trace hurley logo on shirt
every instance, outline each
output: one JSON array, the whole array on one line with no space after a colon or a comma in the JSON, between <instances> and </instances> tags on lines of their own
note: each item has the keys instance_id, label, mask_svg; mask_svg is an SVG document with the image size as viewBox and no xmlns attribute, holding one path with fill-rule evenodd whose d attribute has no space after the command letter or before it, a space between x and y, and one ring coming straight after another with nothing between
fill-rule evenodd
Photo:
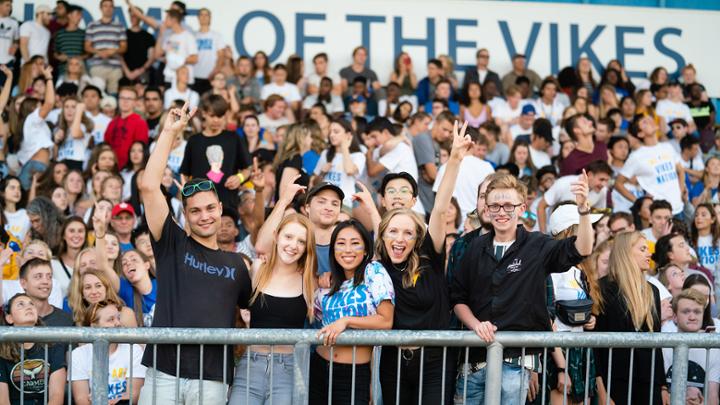
<instances>
[{"instance_id":1,"label":"hurley logo on shirt","mask_svg":"<svg viewBox=\"0 0 720 405\"><path fill-rule=\"evenodd\" d=\"M513 273L521 271L521 266L522 262L521 259L520 259L515 258L511 264L507 266L507 269L506 269L508 273Z\"/></svg>"},{"instance_id":2,"label":"hurley logo on shirt","mask_svg":"<svg viewBox=\"0 0 720 405\"><path fill-rule=\"evenodd\" d=\"M235 280L235 268L226 266L218 267L210 265L206 262L196 259L195 256L190 253L186 253L184 259L184 264L187 266L210 275L221 277L228 279Z\"/></svg>"}]
</instances>

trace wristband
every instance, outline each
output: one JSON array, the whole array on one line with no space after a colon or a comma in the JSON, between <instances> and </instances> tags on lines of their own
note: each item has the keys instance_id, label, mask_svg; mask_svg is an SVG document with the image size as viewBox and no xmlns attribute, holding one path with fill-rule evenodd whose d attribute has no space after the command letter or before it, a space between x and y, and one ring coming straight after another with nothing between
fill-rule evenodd
<instances>
[{"instance_id":1,"label":"wristband","mask_svg":"<svg viewBox=\"0 0 720 405\"><path fill-rule=\"evenodd\" d=\"M591 210L589 209L585 211L582 211L578 210L579 217L580 216L585 216L590 214L591 212Z\"/></svg>"},{"instance_id":2,"label":"wristband","mask_svg":"<svg viewBox=\"0 0 720 405\"><path fill-rule=\"evenodd\" d=\"M236 175L239 179L241 183L243 183L245 179L244 174L243 176L242 172L238 172Z\"/></svg>"},{"instance_id":3,"label":"wristband","mask_svg":"<svg viewBox=\"0 0 720 405\"><path fill-rule=\"evenodd\" d=\"M566 371L566 370L563 366L562 368L560 367L556 367L556 371L559 373L565 373Z\"/></svg>"}]
</instances>

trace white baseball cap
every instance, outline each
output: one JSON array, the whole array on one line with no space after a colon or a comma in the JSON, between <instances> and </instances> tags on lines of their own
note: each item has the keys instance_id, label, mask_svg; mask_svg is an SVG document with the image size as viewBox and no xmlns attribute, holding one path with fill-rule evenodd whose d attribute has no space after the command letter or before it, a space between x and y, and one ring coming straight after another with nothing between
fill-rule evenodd
<instances>
[{"instance_id":1,"label":"white baseball cap","mask_svg":"<svg viewBox=\"0 0 720 405\"><path fill-rule=\"evenodd\" d=\"M554 236L574 225L579 224L580 217L577 205L571 204L565 204L556 208L551 214L549 222L549 227L550 233ZM604 216L601 214L589 214L590 216L591 223L594 223L600 220Z\"/></svg>"}]
</instances>

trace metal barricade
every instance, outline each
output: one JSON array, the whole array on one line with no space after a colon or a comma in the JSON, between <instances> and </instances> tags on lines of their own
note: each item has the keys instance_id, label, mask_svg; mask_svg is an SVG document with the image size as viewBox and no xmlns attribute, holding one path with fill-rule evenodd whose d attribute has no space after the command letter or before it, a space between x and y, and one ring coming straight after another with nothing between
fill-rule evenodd
<instances>
[{"instance_id":1,"label":"metal barricade","mask_svg":"<svg viewBox=\"0 0 720 405\"><path fill-rule=\"evenodd\" d=\"M467 369L468 348L487 347L485 405L501 404L503 350L507 348L521 348L524 356L526 348L545 348L545 354L551 348L609 348L609 373L612 373L612 349L632 349L629 356L632 370L633 349L652 349L673 348L671 404L684 405L687 382L689 349L720 349L720 333L598 333L498 332L494 343L487 345L472 332L462 331L348 331L342 333L337 340L338 345L357 347L364 346L442 347L444 360L449 347L465 348L465 364L458 369ZM154 362L158 344L176 345L179 354L183 345L200 346L200 370L202 370L203 347L209 345L259 345L270 346L285 345L294 347L294 382L292 390L293 404L308 404L310 348L321 343L316 330L216 329L144 328L131 329L16 327L0 327L0 342L33 343L45 344L45 356L47 360L47 344L56 343L69 344L69 349L78 344L93 343L92 400L94 404L106 404L108 395L108 372L109 344L116 343L146 344L145 350L152 350ZM373 386L372 397L377 400L380 392ZM542 367L542 383L544 387L546 367ZM419 383L420 396L419 403L422 403L422 382ZM71 393L69 389L67 402L72 404ZM200 373L200 391L202 396L202 372ZM543 390L543 403L549 403ZM710 350L707 350L707 362L710 362ZM332 380L332 359L330 365L330 380ZM224 374L223 383L231 383ZM641 365L652 369L655 364ZM223 365L232 360L224 358ZM443 388L446 383L443 369ZM181 359L178 355L178 372ZM421 348L420 357L425 352ZM520 403L525 403L521 396Z\"/></svg>"}]
</instances>

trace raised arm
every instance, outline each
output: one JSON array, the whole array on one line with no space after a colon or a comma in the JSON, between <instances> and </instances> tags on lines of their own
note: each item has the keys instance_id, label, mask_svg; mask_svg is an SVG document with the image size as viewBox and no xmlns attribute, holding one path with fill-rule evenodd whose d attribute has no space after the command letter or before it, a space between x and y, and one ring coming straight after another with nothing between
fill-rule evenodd
<instances>
[{"instance_id":1,"label":"raised arm","mask_svg":"<svg viewBox=\"0 0 720 405\"><path fill-rule=\"evenodd\" d=\"M587 199L589 191L588 178L585 169L575 182L571 183L571 190L575 197L580 217L575 246L579 253L584 256L591 255L594 242L594 232L589 214L591 208Z\"/></svg>"},{"instance_id":2,"label":"raised arm","mask_svg":"<svg viewBox=\"0 0 720 405\"><path fill-rule=\"evenodd\" d=\"M447 163L444 175L440 183L431 215L429 220L428 231L433 241L433 244L436 252L441 252L445 241L445 223L443 214L448 210L459 171L460 163L469 151L473 144L470 136L466 134L467 124L467 120L459 129L459 123L455 120L453 132L453 142L450 157Z\"/></svg>"},{"instance_id":3,"label":"raised arm","mask_svg":"<svg viewBox=\"0 0 720 405\"><path fill-rule=\"evenodd\" d=\"M253 245L255 244L260 230L265 220L265 204L263 191L265 187L265 181L264 174L259 166L257 157L254 157L251 175L251 180L254 186L255 192L255 202L253 214L255 225L250 231L250 240Z\"/></svg>"},{"instance_id":4,"label":"raised arm","mask_svg":"<svg viewBox=\"0 0 720 405\"><path fill-rule=\"evenodd\" d=\"M81 126L82 124L82 118L84 117L85 105L84 103L77 103L75 114L70 128L70 134L73 138L77 139L81 139L85 136Z\"/></svg>"},{"instance_id":5,"label":"raised arm","mask_svg":"<svg viewBox=\"0 0 720 405\"><path fill-rule=\"evenodd\" d=\"M140 187L141 194L146 214L149 230L156 241L160 239L164 223L169 211L167 203L161 189L161 183L171 150L174 139L182 132L196 111L196 108L190 111L187 101L181 109L171 109L167 116L162 130L156 142L156 146L147 163Z\"/></svg>"},{"instance_id":6,"label":"raised arm","mask_svg":"<svg viewBox=\"0 0 720 405\"><path fill-rule=\"evenodd\" d=\"M274 237L274 233L279 225L284 215L285 210L292 202L297 193L307 188L294 182L301 176L298 173L284 188L280 190L280 196L271 213L265 221L258 233L255 248L258 255L270 253L272 246Z\"/></svg>"},{"instance_id":7,"label":"raised arm","mask_svg":"<svg viewBox=\"0 0 720 405\"><path fill-rule=\"evenodd\" d=\"M43 103L40 108L39 114L42 119L46 119L51 110L53 109L55 101L55 92L52 74L52 70L53 70L51 66L48 66L43 69L42 73L44 77L46 82L46 86L44 98Z\"/></svg>"},{"instance_id":8,"label":"raised arm","mask_svg":"<svg viewBox=\"0 0 720 405\"><path fill-rule=\"evenodd\" d=\"M107 245L105 239L107 227L105 220L106 216L106 212L95 203L95 211L92 219L95 232L95 245L98 269L102 271L108 278L113 289L118 293L120 289L120 281L119 277L112 267L109 267L107 253Z\"/></svg>"},{"instance_id":9,"label":"raised arm","mask_svg":"<svg viewBox=\"0 0 720 405\"><path fill-rule=\"evenodd\" d=\"M2 89L0 92L0 111L4 111L10 96L11 92L13 79L13 75L12 71L4 65L0 65L0 70L6 77L6 79Z\"/></svg>"}]
</instances>

